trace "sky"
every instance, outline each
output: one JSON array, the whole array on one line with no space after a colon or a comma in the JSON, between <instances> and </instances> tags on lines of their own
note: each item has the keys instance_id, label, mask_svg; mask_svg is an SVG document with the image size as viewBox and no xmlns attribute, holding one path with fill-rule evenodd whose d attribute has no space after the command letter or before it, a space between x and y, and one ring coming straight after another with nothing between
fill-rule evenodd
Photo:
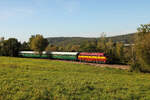
<instances>
[{"instance_id":1,"label":"sky","mask_svg":"<svg viewBox=\"0 0 150 100\"><path fill-rule=\"evenodd\" d=\"M41 34L45 37L79 37L77 36L84 37L99 37L102 32L105 32L107 36L111 36L120 35L136 32L137 27L141 24L148 24L150 21L150 12L149 14L150 6L150 0L0 0L0 37L11 38L9 37L14 37L21 41L28 41L28 38L32 35Z\"/></svg>"}]
</instances>

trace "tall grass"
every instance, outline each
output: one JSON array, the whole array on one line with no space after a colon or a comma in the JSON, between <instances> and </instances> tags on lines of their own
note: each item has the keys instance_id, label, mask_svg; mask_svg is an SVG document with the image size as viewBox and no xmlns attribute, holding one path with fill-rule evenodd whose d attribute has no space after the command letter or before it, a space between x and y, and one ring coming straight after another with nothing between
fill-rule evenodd
<instances>
[{"instance_id":1,"label":"tall grass","mask_svg":"<svg viewBox=\"0 0 150 100\"><path fill-rule=\"evenodd\" d=\"M14 58L0 57L0 100L137 100L150 100L150 74L132 73L125 70L106 68L102 68L89 65L84 65L68 63L67 62L55 61L39 59Z\"/></svg>"}]
</instances>

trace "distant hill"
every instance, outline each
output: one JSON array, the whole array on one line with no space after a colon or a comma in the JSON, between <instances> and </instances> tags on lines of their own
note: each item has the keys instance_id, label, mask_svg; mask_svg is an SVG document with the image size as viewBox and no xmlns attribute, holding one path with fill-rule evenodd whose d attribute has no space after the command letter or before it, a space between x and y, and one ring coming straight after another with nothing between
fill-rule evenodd
<instances>
[{"instance_id":1,"label":"distant hill","mask_svg":"<svg viewBox=\"0 0 150 100\"><path fill-rule=\"evenodd\" d=\"M87 41L91 42L92 41L98 41L99 38L94 38L80 37L50 37L48 38L47 38L50 44L56 45L59 46L64 46L68 44L78 45L79 44L83 43ZM132 43L133 41L134 33L130 34L122 35L117 36L109 37L106 38L109 39L110 39L114 42L119 42L128 43Z\"/></svg>"},{"instance_id":2,"label":"distant hill","mask_svg":"<svg viewBox=\"0 0 150 100\"><path fill-rule=\"evenodd\" d=\"M115 42L121 42L129 44L127 43L133 43L134 41L134 39L135 33L129 33L131 34L121 35L109 37L106 38L113 40L111 41Z\"/></svg>"},{"instance_id":3,"label":"distant hill","mask_svg":"<svg viewBox=\"0 0 150 100\"><path fill-rule=\"evenodd\" d=\"M47 38L50 44L53 44L59 46L64 46L68 44L79 45L82 43L83 43L87 41L95 41L99 39L97 38L92 38L78 37L54 37L50 38Z\"/></svg>"}]
</instances>

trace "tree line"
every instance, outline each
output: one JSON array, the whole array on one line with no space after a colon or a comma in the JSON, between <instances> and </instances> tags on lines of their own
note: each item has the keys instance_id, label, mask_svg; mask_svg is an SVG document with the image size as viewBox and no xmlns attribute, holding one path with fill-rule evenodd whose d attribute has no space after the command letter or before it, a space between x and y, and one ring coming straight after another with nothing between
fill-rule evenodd
<instances>
[{"instance_id":1,"label":"tree line","mask_svg":"<svg viewBox=\"0 0 150 100\"><path fill-rule=\"evenodd\" d=\"M0 42L0 55L3 56L14 56L14 57L18 56L18 52L21 51L28 51L32 50L37 52L41 55L43 51L54 51L81 52L101 52L105 53L105 56L107 56L107 63L112 64L128 64L131 66L130 70L133 71L150 72L150 59L149 61L150 55L150 31L150 24L145 24L147 25L142 25L138 28L133 40L135 42L131 45L125 46L124 43L120 42L112 42L112 40L106 38L106 34L103 33L99 39L94 41L88 41L84 42L79 45L73 45L68 43L67 45L61 46L51 45L48 41L48 40L43 37L44 36L38 34L30 37L28 42L26 42L20 43L17 39L13 38L6 40Z\"/></svg>"}]
</instances>

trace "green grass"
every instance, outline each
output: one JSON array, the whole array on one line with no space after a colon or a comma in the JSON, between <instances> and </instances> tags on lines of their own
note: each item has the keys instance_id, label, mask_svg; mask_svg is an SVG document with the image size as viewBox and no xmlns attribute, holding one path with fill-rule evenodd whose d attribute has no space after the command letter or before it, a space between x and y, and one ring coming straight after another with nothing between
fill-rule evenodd
<instances>
[{"instance_id":1,"label":"green grass","mask_svg":"<svg viewBox=\"0 0 150 100\"><path fill-rule=\"evenodd\" d=\"M85 65L69 63L67 62L55 61L40 59L12 58L4 57L0 57L0 100L150 100L150 74L132 73L125 70L106 68L102 68L89 65Z\"/></svg>"}]
</instances>

